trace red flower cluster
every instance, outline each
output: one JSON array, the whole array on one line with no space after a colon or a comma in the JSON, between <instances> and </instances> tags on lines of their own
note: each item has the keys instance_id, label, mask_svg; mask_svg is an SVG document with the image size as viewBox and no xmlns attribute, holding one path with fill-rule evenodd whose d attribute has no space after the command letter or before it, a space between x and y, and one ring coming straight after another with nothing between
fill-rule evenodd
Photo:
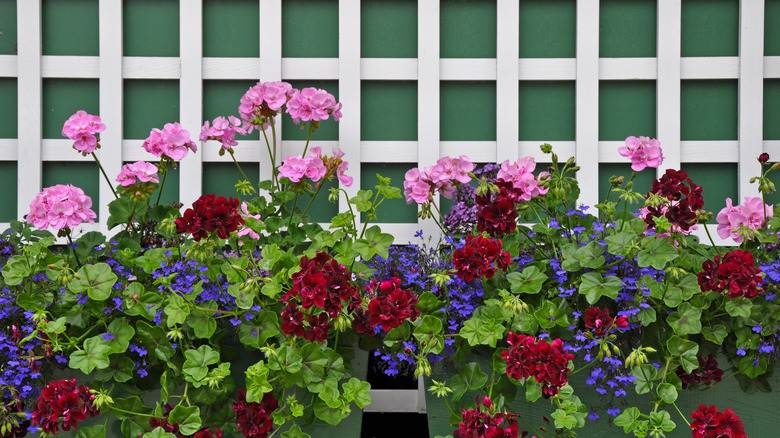
<instances>
[{"instance_id":1,"label":"red flower cluster","mask_svg":"<svg viewBox=\"0 0 780 438\"><path fill-rule=\"evenodd\" d=\"M671 224L675 225L685 232L689 231L691 226L695 225L698 220L696 212L703 207L702 187L695 184L688 176L686 172L679 170L668 169L662 177L653 181L650 192L645 198L649 198L650 193L657 194L668 199L670 203L659 206L648 206L644 221L651 227L655 227L654 217L666 217Z\"/></svg>"},{"instance_id":2,"label":"red flower cluster","mask_svg":"<svg viewBox=\"0 0 780 438\"><path fill-rule=\"evenodd\" d=\"M479 232L485 232L492 236L507 234L515 230L517 225L518 213L515 208L516 204L520 202L520 193L514 188L512 183L501 180L497 180L495 184L499 187L499 193L493 197L489 195L481 196L476 196L476 203L483 208L477 213L477 228Z\"/></svg>"},{"instance_id":3,"label":"red flower cluster","mask_svg":"<svg viewBox=\"0 0 780 438\"><path fill-rule=\"evenodd\" d=\"M728 408L722 413L717 410L716 406L699 405L698 409L692 412L691 416L694 420L690 425L692 431L692 438L747 438L744 429L743 422L736 416L734 411Z\"/></svg>"},{"instance_id":4,"label":"red flower cluster","mask_svg":"<svg viewBox=\"0 0 780 438\"><path fill-rule=\"evenodd\" d=\"M723 255L716 255L713 260L707 260L702 264L703 271L698 274L698 282L702 291L714 291L720 293L727 293L729 298L745 297L752 298L764 291L759 288L763 282L760 269L755 265L752 253L740 250L735 250Z\"/></svg>"},{"instance_id":5,"label":"red flower cluster","mask_svg":"<svg viewBox=\"0 0 780 438\"><path fill-rule=\"evenodd\" d=\"M285 334L290 335L301 336L310 341L324 342L327 338L331 326L329 322L331 318L337 318L346 303L349 308L353 309L362 302L360 295L350 281L351 273L347 271L345 266L339 263L326 253L318 253L312 260L305 256L300 260L301 271L292 275L293 287L281 300L288 303L281 315L283 320L281 327Z\"/></svg>"},{"instance_id":6,"label":"red flower cluster","mask_svg":"<svg viewBox=\"0 0 780 438\"><path fill-rule=\"evenodd\" d=\"M484 277L491 280L495 272L496 268L504 270L511 262L510 254L502 250L502 241L498 239L492 239L479 235L473 236L468 234L465 245L462 248L455 250L453 254L453 263L457 271L457 275L464 281L469 282L477 278Z\"/></svg>"},{"instance_id":7,"label":"red flower cluster","mask_svg":"<svg viewBox=\"0 0 780 438\"><path fill-rule=\"evenodd\" d=\"M396 277L379 282L373 279L364 289L373 296L365 311L357 311L356 320L353 326L358 333L374 333L371 328L381 324L382 328L386 332L401 325L407 319L414 321L419 317L420 313L416 306L418 298L412 290L404 290L400 288L401 280Z\"/></svg>"},{"instance_id":8,"label":"red flower cluster","mask_svg":"<svg viewBox=\"0 0 780 438\"><path fill-rule=\"evenodd\" d=\"M717 360L710 353L705 361L698 356L699 368L688 374L680 365L675 371L682 383L682 388L686 389L690 387L699 388L709 387L713 385L713 382L720 382L723 374L723 370L719 369Z\"/></svg>"},{"instance_id":9,"label":"red flower cluster","mask_svg":"<svg viewBox=\"0 0 780 438\"><path fill-rule=\"evenodd\" d=\"M239 224L244 224L244 220L239 213L239 200L232 197L228 199L223 196L216 198L214 194L200 196L193 204L193 208L186 210L182 217L176 219L177 233L191 233L195 241L205 238L211 233L216 231L219 238L227 239L231 232L237 231Z\"/></svg>"},{"instance_id":10,"label":"red flower cluster","mask_svg":"<svg viewBox=\"0 0 780 438\"><path fill-rule=\"evenodd\" d=\"M597 307L591 307L585 312L584 319L585 327L593 330L594 334L598 337L604 337L613 327L620 328L624 328L628 327L627 316L619 316L613 319L610 315L608 307L601 309Z\"/></svg>"},{"instance_id":11,"label":"red flower cluster","mask_svg":"<svg viewBox=\"0 0 780 438\"><path fill-rule=\"evenodd\" d=\"M61 380L52 382L41 390L41 394L38 398L32 414L32 425L39 426L45 433L57 434L60 427L65 431L78 428L78 422L93 418L101 412L93 406L94 395L90 393L90 389L84 386L76 386L76 379L71 380Z\"/></svg>"},{"instance_id":12,"label":"red flower cluster","mask_svg":"<svg viewBox=\"0 0 780 438\"><path fill-rule=\"evenodd\" d=\"M542 394L546 398L556 395L561 387L568 382L568 363L574 358L573 354L567 353L560 339L555 339L550 343L541 339L537 341L533 336L519 335L509 331L508 340L510 348L500 354L507 362L507 375L511 378L519 380L533 376L538 383L542 384Z\"/></svg>"},{"instance_id":13,"label":"red flower cluster","mask_svg":"<svg viewBox=\"0 0 780 438\"><path fill-rule=\"evenodd\" d=\"M480 407L484 407L489 410L492 406L492 401L486 397L477 397L477 408L469 410L463 409L463 420L459 425L459 429L454 432L454 438L518 438L518 424L514 414L497 413L493 415L483 411ZM507 426L501 426L506 420Z\"/></svg>"},{"instance_id":14,"label":"red flower cluster","mask_svg":"<svg viewBox=\"0 0 780 438\"><path fill-rule=\"evenodd\" d=\"M270 415L277 409L278 405L271 392L264 394L261 402L246 403L246 391L242 389L238 390L237 400L232 407L236 414L236 418L237 430L241 431L244 437L261 438L266 438L273 427L273 421Z\"/></svg>"},{"instance_id":15,"label":"red flower cluster","mask_svg":"<svg viewBox=\"0 0 780 438\"><path fill-rule=\"evenodd\" d=\"M185 435L180 432L178 423L172 424L168 422L169 413L175 408L169 404L164 405L165 411L165 417L161 419L157 418L150 418L149 423L152 429L161 428L166 432L174 435L178 438L222 438L221 430L216 427L214 433L211 432L209 428L205 428L198 431L191 435Z\"/></svg>"}]
</instances>

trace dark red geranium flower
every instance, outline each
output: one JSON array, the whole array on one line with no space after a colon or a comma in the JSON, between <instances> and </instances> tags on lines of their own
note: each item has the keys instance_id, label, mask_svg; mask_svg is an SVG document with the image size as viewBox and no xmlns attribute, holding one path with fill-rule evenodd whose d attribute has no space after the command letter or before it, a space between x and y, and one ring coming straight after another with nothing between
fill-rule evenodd
<instances>
[{"instance_id":1,"label":"dark red geranium flower","mask_svg":"<svg viewBox=\"0 0 780 438\"><path fill-rule=\"evenodd\" d=\"M568 382L569 362L574 358L573 354L567 353L561 339L555 339L550 343L541 339L537 341L534 337L509 332L508 341L511 347L500 355L507 361L507 376L518 380L533 376L538 383L542 384L542 394L546 398L556 395L562 386Z\"/></svg>"},{"instance_id":2,"label":"dark red geranium flower","mask_svg":"<svg viewBox=\"0 0 780 438\"><path fill-rule=\"evenodd\" d=\"M228 199L223 196L216 198L214 194L200 196L193 204L193 208L187 209L181 217L176 219L177 233L191 233L195 241L205 238L212 232L216 232L219 238L225 239L229 237L231 232L237 231L239 225L245 222L239 213L239 200L232 197Z\"/></svg>"},{"instance_id":3,"label":"dark red geranium flower","mask_svg":"<svg viewBox=\"0 0 780 438\"><path fill-rule=\"evenodd\" d=\"M770 157L768 153L761 153L758 158L759 163L764 164L768 162Z\"/></svg>"},{"instance_id":4,"label":"dark red geranium flower","mask_svg":"<svg viewBox=\"0 0 780 438\"><path fill-rule=\"evenodd\" d=\"M690 415L694 420L690 425L692 432L692 438L747 438L744 429L743 422L736 416L734 411L728 408L722 413L718 411L716 406L707 406L702 404Z\"/></svg>"},{"instance_id":5,"label":"dark red geranium flower","mask_svg":"<svg viewBox=\"0 0 780 438\"><path fill-rule=\"evenodd\" d=\"M273 421L270 415L277 409L278 405L271 392L265 394L260 402L246 403L246 391L240 388L237 395L237 400L232 407L236 414L236 421L237 429L242 432L243 436L249 438L266 438L273 427Z\"/></svg>"},{"instance_id":6,"label":"dark red geranium flower","mask_svg":"<svg viewBox=\"0 0 780 438\"><path fill-rule=\"evenodd\" d=\"M627 316L619 316L614 319L610 316L609 308L590 307L592 308L587 309L584 316L585 327L593 330L594 334L598 337L603 337L609 332L612 327L620 328L624 328L628 327Z\"/></svg>"},{"instance_id":7,"label":"dark red geranium flower","mask_svg":"<svg viewBox=\"0 0 780 438\"><path fill-rule=\"evenodd\" d=\"M491 415L489 412L492 406L492 401L486 397L479 396L477 399L477 405L475 409L466 410L462 409L463 420L459 425L459 429L453 433L454 438L518 438L518 424L515 414L507 413L498 413Z\"/></svg>"},{"instance_id":8,"label":"dark red geranium flower","mask_svg":"<svg viewBox=\"0 0 780 438\"><path fill-rule=\"evenodd\" d=\"M492 236L507 234L515 230L517 225L518 213L515 208L516 204L520 202L520 193L514 188L512 183L500 180L495 183L499 188L499 193L494 196L489 193L486 195L476 197L476 202L481 208L477 214L477 228L479 232L485 232Z\"/></svg>"},{"instance_id":9,"label":"dark red geranium flower","mask_svg":"<svg viewBox=\"0 0 780 438\"><path fill-rule=\"evenodd\" d=\"M763 282L762 271L755 265L752 253L740 250L735 250L723 255L716 255L713 260L707 260L702 264L703 271L698 274L698 283L703 291L714 291L720 293L725 293L731 298L743 297L752 298L763 292L760 287Z\"/></svg>"},{"instance_id":10,"label":"dark red geranium flower","mask_svg":"<svg viewBox=\"0 0 780 438\"><path fill-rule=\"evenodd\" d=\"M677 226L683 231L689 231L690 227L696 224L698 220L696 212L703 207L702 188L693 182L683 170L668 169L662 177L653 181L651 189L646 198L649 198L651 193L659 195L669 200L669 203L659 206L648 206L644 221L651 227L655 227L654 217L666 217L670 223Z\"/></svg>"},{"instance_id":11,"label":"dark red geranium flower","mask_svg":"<svg viewBox=\"0 0 780 438\"><path fill-rule=\"evenodd\" d=\"M681 381L683 389L694 388L703 388L712 386L716 382L720 382L723 374L723 370L719 369L717 360L710 354L705 361L702 357L698 357L699 368L689 373L684 370L681 365L675 370Z\"/></svg>"},{"instance_id":12,"label":"dark red geranium flower","mask_svg":"<svg viewBox=\"0 0 780 438\"><path fill-rule=\"evenodd\" d=\"M401 280L394 276L393 278L379 282L373 279L367 287L366 285L366 291L376 296L369 302L365 315L368 320L368 325L372 327L381 324L383 330L387 332L394 328L400 326L406 319L413 321L419 317L420 313L416 306L418 299L417 295L411 290L404 290L400 288Z\"/></svg>"},{"instance_id":13,"label":"dark red geranium flower","mask_svg":"<svg viewBox=\"0 0 780 438\"><path fill-rule=\"evenodd\" d=\"M60 427L65 431L78 428L78 422L83 421L87 418L93 418L99 414L99 410L93 406L94 394L85 386L76 386L76 380L61 380L52 382L46 387L42 389L32 413L32 424L38 426L46 433L54 434L58 433Z\"/></svg>"},{"instance_id":14,"label":"dark red geranium flower","mask_svg":"<svg viewBox=\"0 0 780 438\"><path fill-rule=\"evenodd\" d=\"M455 250L453 254L453 263L457 271L457 275L463 280L467 282L473 281L476 278L484 277L488 279L492 278L495 272L496 268L504 270L511 262L510 254L502 250L502 241L498 239L492 239L479 235L473 236L468 234L465 245L462 248Z\"/></svg>"}]
</instances>

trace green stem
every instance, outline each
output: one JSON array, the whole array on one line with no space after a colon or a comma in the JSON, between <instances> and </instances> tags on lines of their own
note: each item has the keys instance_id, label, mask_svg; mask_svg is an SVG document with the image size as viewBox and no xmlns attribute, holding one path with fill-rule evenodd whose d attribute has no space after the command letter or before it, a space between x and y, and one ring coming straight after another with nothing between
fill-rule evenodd
<instances>
[{"instance_id":1,"label":"green stem","mask_svg":"<svg viewBox=\"0 0 780 438\"><path fill-rule=\"evenodd\" d=\"M577 374L578 373L586 369L591 366L593 366L596 362L596 360L594 360L586 364L578 369L574 371L569 373L569 375Z\"/></svg>"},{"instance_id":2,"label":"green stem","mask_svg":"<svg viewBox=\"0 0 780 438\"><path fill-rule=\"evenodd\" d=\"M313 131L313 122L309 122L309 127L307 135L306 143L305 147L301 156L302 158L306 156L305 155L308 149L310 141L310 138Z\"/></svg>"},{"instance_id":3,"label":"green stem","mask_svg":"<svg viewBox=\"0 0 780 438\"><path fill-rule=\"evenodd\" d=\"M270 119L272 132L273 142L272 164L274 175L277 171L276 166L277 159L276 161L277 155L277 145L275 125L275 117ZM278 184L278 180L277 178L277 182Z\"/></svg>"},{"instance_id":4,"label":"green stem","mask_svg":"<svg viewBox=\"0 0 780 438\"><path fill-rule=\"evenodd\" d=\"M94 152L91 153L91 154L98 166L103 176L107 182L111 190L115 197L115 198L119 198L115 190L111 181L108 177L102 165Z\"/></svg>"},{"instance_id":5,"label":"green stem","mask_svg":"<svg viewBox=\"0 0 780 438\"><path fill-rule=\"evenodd\" d=\"M262 129L263 136L267 147L267 150L269 154L269 158L272 162L272 171L271 180L274 185L277 185L278 183L276 176L276 171L274 157L269 140L268 139L266 131Z\"/></svg>"},{"instance_id":6,"label":"green stem","mask_svg":"<svg viewBox=\"0 0 780 438\"><path fill-rule=\"evenodd\" d=\"M249 182L251 187L253 192L255 190L253 185L252 185L250 180L242 169L235 157L232 148L228 150L230 155L238 169L241 174L246 181Z\"/></svg>"},{"instance_id":7,"label":"green stem","mask_svg":"<svg viewBox=\"0 0 780 438\"><path fill-rule=\"evenodd\" d=\"M296 192L294 200L290 213L290 218L288 224L288 228L290 228L292 224L294 214L294 210L297 204L297 202L299 194Z\"/></svg>"},{"instance_id":8,"label":"green stem","mask_svg":"<svg viewBox=\"0 0 780 438\"><path fill-rule=\"evenodd\" d=\"M520 418L533 433L538 438L540 438L544 436L535 428L524 418L521 416L517 417Z\"/></svg>"},{"instance_id":9,"label":"green stem","mask_svg":"<svg viewBox=\"0 0 780 438\"><path fill-rule=\"evenodd\" d=\"M688 426L689 427L690 427L690 423L688 420L682 413L676 404L676 403L673 402L672 404L675 408L676 410L686 423Z\"/></svg>"},{"instance_id":10,"label":"green stem","mask_svg":"<svg viewBox=\"0 0 780 438\"><path fill-rule=\"evenodd\" d=\"M79 269L80 267L81 269L81 264L75 249L73 241L70 234L70 233L69 229L66 235L69 242L69 246L71 253L76 261Z\"/></svg>"},{"instance_id":11,"label":"green stem","mask_svg":"<svg viewBox=\"0 0 780 438\"><path fill-rule=\"evenodd\" d=\"M627 211L628 199L627 197L624 201L623 215L622 218L623 222L621 224L620 231L622 232L623 228L624 228L627 221L626 219ZM632 184L637 175L637 171L633 171L632 176L629 182L626 187L627 187Z\"/></svg>"},{"instance_id":12,"label":"green stem","mask_svg":"<svg viewBox=\"0 0 780 438\"><path fill-rule=\"evenodd\" d=\"M129 411L119 408L113 406L109 406L110 410L134 416L139 416L151 418L155 418L160 419L165 417L160 417L155 415L140 413Z\"/></svg>"},{"instance_id":13,"label":"green stem","mask_svg":"<svg viewBox=\"0 0 780 438\"><path fill-rule=\"evenodd\" d=\"M165 172L163 172L163 178L160 185L158 189L159 190L157 199L155 203L155 206L159 205L159 204L163 190L166 180L168 171L168 167L166 165L165 170ZM162 163L162 158L160 162Z\"/></svg>"},{"instance_id":14,"label":"green stem","mask_svg":"<svg viewBox=\"0 0 780 438\"><path fill-rule=\"evenodd\" d=\"M704 223L703 226L712 246L713 246L718 254L721 254L721 252L719 248L715 243L710 233L706 223Z\"/></svg>"}]
</instances>

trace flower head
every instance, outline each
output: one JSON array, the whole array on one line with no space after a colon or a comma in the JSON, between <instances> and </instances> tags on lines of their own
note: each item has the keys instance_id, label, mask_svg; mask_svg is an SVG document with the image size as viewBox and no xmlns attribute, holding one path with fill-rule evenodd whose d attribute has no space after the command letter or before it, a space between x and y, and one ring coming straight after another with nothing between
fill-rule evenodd
<instances>
[{"instance_id":1,"label":"flower head","mask_svg":"<svg viewBox=\"0 0 780 438\"><path fill-rule=\"evenodd\" d=\"M285 106L296 90L287 82L258 82L255 86L251 87L242 97L238 109L239 115L242 120L247 134L252 132L259 127L259 129L264 130L270 125L270 120Z\"/></svg>"},{"instance_id":2,"label":"flower head","mask_svg":"<svg viewBox=\"0 0 780 438\"><path fill-rule=\"evenodd\" d=\"M197 146L190 138L189 132L183 129L179 122L165 124L163 131L153 127L148 138L144 141L143 146L146 151L158 157L164 156L175 161L183 159L187 154L189 149L193 152L197 152Z\"/></svg>"},{"instance_id":3,"label":"flower head","mask_svg":"<svg viewBox=\"0 0 780 438\"><path fill-rule=\"evenodd\" d=\"M236 133L245 135L246 131L242 126L242 120L234 116L224 117L220 116L215 118L210 127L209 121L205 121L200 133L199 140L204 142L208 140L216 140L222 143L223 150L228 150L239 143L235 139Z\"/></svg>"},{"instance_id":4,"label":"flower head","mask_svg":"<svg viewBox=\"0 0 780 438\"><path fill-rule=\"evenodd\" d=\"M302 121L307 122L312 121L317 122L327 120L331 115L335 121L339 121L342 116L340 112L342 105L338 103L333 95L324 90L311 87L300 90L293 90L292 96L287 103L286 111L293 119L294 123L298 124Z\"/></svg>"},{"instance_id":5,"label":"flower head","mask_svg":"<svg viewBox=\"0 0 780 438\"><path fill-rule=\"evenodd\" d=\"M752 298L764 291L760 289L763 279L760 268L755 265L752 253L740 250L735 250L722 255L716 255L713 260L706 260L702 265L703 270L698 275L698 283L703 291L714 291L720 293L725 293L731 298L743 297Z\"/></svg>"},{"instance_id":6,"label":"flower head","mask_svg":"<svg viewBox=\"0 0 780 438\"><path fill-rule=\"evenodd\" d=\"M694 421L690 424L693 438L748 438L744 431L744 426L742 422L732 409L726 408L723 413L719 412L716 406L709 406L701 404L696 410L692 412L691 417Z\"/></svg>"},{"instance_id":7,"label":"flower head","mask_svg":"<svg viewBox=\"0 0 780 438\"><path fill-rule=\"evenodd\" d=\"M63 124L62 135L74 141L73 147L84 155L91 153L98 147L98 138L94 135L101 132L106 129L99 116L91 115L83 110L79 110L74 114Z\"/></svg>"},{"instance_id":8,"label":"flower head","mask_svg":"<svg viewBox=\"0 0 780 438\"><path fill-rule=\"evenodd\" d=\"M273 427L273 421L270 415L278 408L278 403L274 398L271 392L265 393L260 402L246 402L246 390L240 389L237 395L237 400L231 407L235 411L237 430L241 431L244 437L249 438L266 438Z\"/></svg>"},{"instance_id":9,"label":"flower head","mask_svg":"<svg viewBox=\"0 0 780 438\"><path fill-rule=\"evenodd\" d=\"M220 239L227 239L231 233L237 230L240 224L244 224L244 220L238 212L239 201L234 198L216 197L212 194L202 196L193 203L193 207L186 210L183 216L176 219L177 233L191 233L196 242L215 231Z\"/></svg>"},{"instance_id":10,"label":"flower head","mask_svg":"<svg viewBox=\"0 0 780 438\"><path fill-rule=\"evenodd\" d=\"M505 269L511 261L510 254L502 250L502 241L498 239L493 239L487 238L481 235L467 235L464 247L456 250L453 254L453 263L457 271L457 276L467 282L473 281L476 278L484 277L490 280L495 273L496 269Z\"/></svg>"},{"instance_id":11,"label":"flower head","mask_svg":"<svg viewBox=\"0 0 780 438\"><path fill-rule=\"evenodd\" d=\"M513 187L520 193L519 198L524 201L528 201L533 198L547 193L548 188L539 186L539 183L548 175L547 172L540 173L539 177L534 176L533 172L536 166L535 160L531 156L519 159L515 163L510 163L508 159L502 163L497 175L498 180L511 182Z\"/></svg>"},{"instance_id":12,"label":"flower head","mask_svg":"<svg viewBox=\"0 0 780 438\"><path fill-rule=\"evenodd\" d=\"M41 390L41 394L38 398L32 414L32 424L38 426L45 432L51 434L57 434L60 428L65 431L78 428L78 423L88 418L94 418L100 411L93 406L94 394L90 393L90 389L84 386L76 386L76 379L54 381Z\"/></svg>"},{"instance_id":13,"label":"flower head","mask_svg":"<svg viewBox=\"0 0 780 438\"><path fill-rule=\"evenodd\" d=\"M556 395L562 386L568 382L569 362L574 358L573 354L566 352L562 339L556 339L551 342L541 339L537 341L533 336L519 335L509 331L508 342L511 348L501 353L501 357L507 361L507 375L511 378L518 380L530 377L534 377L536 381L542 385L542 394L546 398Z\"/></svg>"},{"instance_id":14,"label":"flower head","mask_svg":"<svg viewBox=\"0 0 780 438\"><path fill-rule=\"evenodd\" d=\"M716 217L718 223L717 232L720 237L724 239L731 237L736 243L742 243L746 235L744 228L751 230L759 230L765 226L765 218L769 218L773 217L773 206L769 204L764 204L760 197L746 197L743 205L733 206L731 198L726 198L726 206L720 211Z\"/></svg>"},{"instance_id":15,"label":"flower head","mask_svg":"<svg viewBox=\"0 0 780 438\"><path fill-rule=\"evenodd\" d=\"M625 139L625 146L618 148L619 155L630 159L632 163L632 170L637 171L641 171L647 167L656 168L662 163L664 158L661 151L660 142L656 139L642 136L638 137L631 136Z\"/></svg>"},{"instance_id":16,"label":"flower head","mask_svg":"<svg viewBox=\"0 0 780 438\"><path fill-rule=\"evenodd\" d=\"M40 230L44 230L50 226L54 229L59 230L63 228L73 228L84 222L93 223L97 215L92 209L92 200L80 188L70 185L57 185L46 188L34 198L30 205L30 212L27 216L27 221Z\"/></svg>"},{"instance_id":17,"label":"flower head","mask_svg":"<svg viewBox=\"0 0 780 438\"><path fill-rule=\"evenodd\" d=\"M135 181L159 183L158 174L158 169L156 165L143 161L139 161L134 163L124 165L115 181L120 182L120 186L127 187L137 183Z\"/></svg>"}]
</instances>

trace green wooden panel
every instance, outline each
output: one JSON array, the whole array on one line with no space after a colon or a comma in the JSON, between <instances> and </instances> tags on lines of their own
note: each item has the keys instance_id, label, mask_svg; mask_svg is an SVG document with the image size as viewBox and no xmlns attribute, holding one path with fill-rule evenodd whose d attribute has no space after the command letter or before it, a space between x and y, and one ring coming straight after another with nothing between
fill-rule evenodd
<instances>
[{"instance_id":1,"label":"green wooden panel","mask_svg":"<svg viewBox=\"0 0 780 438\"><path fill-rule=\"evenodd\" d=\"M17 219L22 215L29 212L22 212L18 216L16 211L17 199L17 183L18 169L17 162L13 161L0 161L0 187L3 187L3 202L0 202L0 222L9 222Z\"/></svg>"},{"instance_id":2,"label":"green wooden panel","mask_svg":"<svg viewBox=\"0 0 780 438\"><path fill-rule=\"evenodd\" d=\"M519 6L520 10L519 33L519 58L574 58L576 54L576 0L521 0Z\"/></svg>"},{"instance_id":3,"label":"green wooden panel","mask_svg":"<svg viewBox=\"0 0 780 438\"><path fill-rule=\"evenodd\" d=\"M519 86L519 140L524 141L575 141L575 81L520 81Z\"/></svg>"},{"instance_id":4,"label":"green wooden panel","mask_svg":"<svg viewBox=\"0 0 780 438\"><path fill-rule=\"evenodd\" d=\"M361 57L386 58L417 58L417 5L415 1L407 0L363 0L361 4Z\"/></svg>"},{"instance_id":5,"label":"green wooden panel","mask_svg":"<svg viewBox=\"0 0 780 438\"><path fill-rule=\"evenodd\" d=\"M763 140L780 140L780 79L764 79L763 118Z\"/></svg>"},{"instance_id":6,"label":"green wooden panel","mask_svg":"<svg viewBox=\"0 0 780 438\"><path fill-rule=\"evenodd\" d=\"M607 193L610 187L609 180L611 176L623 176L625 181L623 188L630 179L633 172L630 163L603 163L599 165L599 202L603 202L606 199ZM633 190L640 193L645 194L650 190L652 183L656 176L655 168L648 168L638 173L633 183ZM627 208L631 214L644 205L641 200L639 203L629 204ZM618 194L612 193L610 197L610 201L618 202ZM618 206L618 211L622 212L623 206L623 201Z\"/></svg>"},{"instance_id":7,"label":"green wooden panel","mask_svg":"<svg viewBox=\"0 0 780 438\"><path fill-rule=\"evenodd\" d=\"M209 80L203 82L203 111L202 115L203 119L211 121L218 116L226 117L230 115L238 117L238 108L241 98L246 92L250 88L256 84L256 81L218 80ZM256 131L246 136L237 136L238 140L245 139L259 139L259 132Z\"/></svg>"},{"instance_id":8,"label":"green wooden panel","mask_svg":"<svg viewBox=\"0 0 780 438\"><path fill-rule=\"evenodd\" d=\"M681 166L681 169L687 173L694 183L703 187L704 209L715 213L715 216L725 205L725 199L730 198L735 201L735 204L740 203L739 199L738 188L739 181L738 174L738 167L736 163L691 164L687 163ZM710 223L716 223L714 216Z\"/></svg>"},{"instance_id":9,"label":"green wooden panel","mask_svg":"<svg viewBox=\"0 0 780 438\"><path fill-rule=\"evenodd\" d=\"M339 57L338 46L338 0L283 0L282 5L282 57Z\"/></svg>"},{"instance_id":10,"label":"green wooden panel","mask_svg":"<svg viewBox=\"0 0 780 438\"><path fill-rule=\"evenodd\" d=\"M146 139L149 135L152 128L162 129L165 124L179 121L179 85L177 80L124 80L123 117L124 139ZM188 126L183 127L188 130L193 138L197 139L199 134L200 126Z\"/></svg>"},{"instance_id":11,"label":"green wooden panel","mask_svg":"<svg viewBox=\"0 0 780 438\"><path fill-rule=\"evenodd\" d=\"M656 137L656 81L601 81L599 85L599 139L603 141L623 141L630 135Z\"/></svg>"},{"instance_id":12,"label":"green wooden panel","mask_svg":"<svg viewBox=\"0 0 780 438\"><path fill-rule=\"evenodd\" d=\"M765 45L764 52L765 56L780 56L780 26L776 25L780 22L780 0L765 0L765 17L764 31Z\"/></svg>"},{"instance_id":13,"label":"green wooden panel","mask_svg":"<svg viewBox=\"0 0 780 438\"><path fill-rule=\"evenodd\" d=\"M72 55L95 56L99 55L98 0L43 0L41 4L42 8L41 14L42 50L43 55Z\"/></svg>"},{"instance_id":14,"label":"green wooden panel","mask_svg":"<svg viewBox=\"0 0 780 438\"><path fill-rule=\"evenodd\" d=\"M2 102L3 112L3 117L0 117L0 138L16 138L18 135L18 103L17 78L0 78L0 102Z\"/></svg>"},{"instance_id":15,"label":"green wooden panel","mask_svg":"<svg viewBox=\"0 0 780 438\"><path fill-rule=\"evenodd\" d=\"M338 203L329 201L330 189L338 187L338 180L335 178L323 181L323 185L307 213L312 221L324 223L329 222L339 213L338 208ZM305 210L313 198L309 195L303 195L298 197L297 208ZM318 188L312 184L314 191ZM341 192L342 200L344 195Z\"/></svg>"},{"instance_id":16,"label":"green wooden panel","mask_svg":"<svg viewBox=\"0 0 780 438\"><path fill-rule=\"evenodd\" d=\"M169 166L168 171L162 191L162 195L160 199L160 204L169 204L173 202L179 202L180 198L179 194L180 180L179 168L173 168ZM154 200L156 200L157 194L156 192L155 195ZM161 184L162 182L162 175L160 175ZM185 206L185 208L192 207L189 205Z\"/></svg>"},{"instance_id":17,"label":"green wooden panel","mask_svg":"<svg viewBox=\"0 0 780 438\"><path fill-rule=\"evenodd\" d=\"M209 194L213 193L218 196L232 197L242 199L235 187L237 182L244 179L234 163L227 157L230 162L221 163L217 162L209 162L203 163L203 179L202 194ZM258 163L240 163L242 169L247 175L254 186L258 183L259 167Z\"/></svg>"},{"instance_id":18,"label":"green wooden panel","mask_svg":"<svg viewBox=\"0 0 780 438\"><path fill-rule=\"evenodd\" d=\"M440 58L496 58L497 10L496 1L474 0L442 0L440 4Z\"/></svg>"},{"instance_id":19,"label":"green wooden panel","mask_svg":"<svg viewBox=\"0 0 780 438\"><path fill-rule=\"evenodd\" d=\"M739 0L682 0L682 9L681 53L682 57L725 56L738 56L739 22Z\"/></svg>"},{"instance_id":20,"label":"green wooden panel","mask_svg":"<svg viewBox=\"0 0 780 438\"><path fill-rule=\"evenodd\" d=\"M361 81L361 106L360 110L361 122L361 140L374 141L389 140L404 141L418 139L418 96L417 83L410 81Z\"/></svg>"},{"instance_id":21,"label":"green wooden panel","mask_svg":"<svg viewBox=\"0 0 780 438\"><path fill-rule=\"evenodd\" d=\"M16 0L0 0L0 54L8 54L12 55L16 54L17 34Z\"/></svg>"},{"instance_id":22,"label":"green wooden panel","mask_svg":"<svg viewBox=\"0 0 780 438\"><path fill-rule=\"evenodd\" d=\"M97 220L100 220L99 211L99 205L101 204L99 196L99 182L100 176L97 164L93 160L88 161L71 162L60 161L56 162L42 162L42 187L46 188L52 186L59 184L70 184L80 188L92 199L92 208L98 216Z\"/></svg>"},{"instance_id":23,"label":"green wooden panel","mask_svg":"<svg viewBox=\"0 0 780 438\"><path fill-rule=\"evenodd\" d=\"M737 80L684 80L681 84L681 140L737 140L738 106L738 85Z\"/></svg>"},{"instance_id":24,"label":"green wooden panel","mask_svg":"<svg viewBox=\"0 0 780 438\"><path fill-rule=\"evenodd\" d=\"M83 110L94 115L99 115L99 81L94 79L42 79L42 130L43 138L50 139L62 139L62 128L67 119L79 110Z\"/></svg>"},{"instance_id":25,"label":"green wooden panel","mask_svg":"<svg viewBox=\"0 0 780 438\"><path fill-rule=\"evenodd\" d=\"M378 181L376 174L380 174L381 176L391 178L391 185L399 188L403 191L403 184L405 173L410 169L417 166L416 164L396 163L363 163L361 166L361 189L366 190L371 190L375 195ZM407 204L403 197L398 199L385 200L378 208L378 220L382 223L417 223L417 203ZM362 214L362 220L366 219Z\"/></svg>"},{"instance_id":26,"label":"green wooden panel","mask_svg":"<svg viewBox=\"0 0 780 438\"><path fill-rule=\"evenodd\" d=\"M179 56L179 0L131 0L123 2L123 55L128 56L150 56L173 57Z\"/></svg>"},{"instance_id":27,"label":"green wooden panel","mask_svg":"<svg viewBox=\"0 0 780 438\"><path fill-rule=\"evenodd\" d=\"M655 0L601 0L600 5L599 48L601 57L655 57L656 53L657 5Z\"/></svg>"},{"instance_id":28,"label":"green wooden panel","mask_svg":"<svg viewBox=\"0 0 780 438\"><path fill-rule=\"evenodd\" d=\"M775 208L778 208L776 204L780 204L780 191L776 191L765 196L765 202L769 204L775 205ZM769 174L769 179L774 183L776 188L780 188L780 172L774 171ZM770 156L769 165L779 161L780 157L776 156ZM765 171L768 167L763 167ZM749 177L745 179L749 180Z\"/></svg>"},{"instance_id":29,"label":"green wooden panel","mask_svg":"<svg viewBox=\"0 0 780 438\"><path fill-rule=\"evenodd\" d=\"M484 82L466 81L462 82L442 81L440 85L440 140L445 141L496 141L496 82Z\"/></svg>"},{"instance_id":30,"label":"green wooden panel","mask_svg":"<svg viewBox=\"0 0 780 438\"><path fill-rule=\"evenodd\" d=\"M203 57L259 57L259 2L255 0L203 0Z\"/></svg>"},{"instance_id":31,"label":"green wooden panel","mask_svg":"<svg viewBox=\"0 0 780 438\"><path fill-rule=\"evenodd\" d=\"M309 129L301 130L301 125L295 125L289 115L285 114L282 117L282 138L285 140L306 140ZM331 118L319 123L319 128L311 137L313 142L328 140L338 140L338 123ZM319 89L323 89L332 94L338 102L338 81L288 81L294 88L301 89L309 87L314 87ZM358 108L342 108L342 112L345 117L358 117Z\"/></svg>"}]
</instances>

